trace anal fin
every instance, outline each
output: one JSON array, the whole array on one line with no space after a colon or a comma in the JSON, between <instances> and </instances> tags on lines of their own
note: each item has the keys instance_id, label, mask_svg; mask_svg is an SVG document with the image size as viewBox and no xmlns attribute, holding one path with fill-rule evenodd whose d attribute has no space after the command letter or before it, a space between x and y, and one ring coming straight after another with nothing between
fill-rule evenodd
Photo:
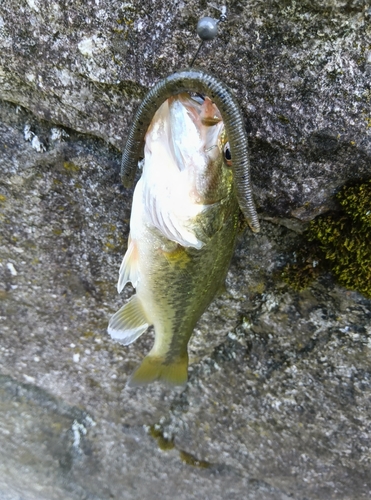
<instances>
[{"instance_id":1,"label":"anal fin","mask_svg":"<svg viewBox=\"0 0 371 500\"><path fill-rule=\"evenodd\" d=\"M128 345L136 340L141 334L145 332L150 325L146 317L141 304L137 296L135 295L111 317L107 330L110 336L124 345Z\"/></svg>"}]
</instances>

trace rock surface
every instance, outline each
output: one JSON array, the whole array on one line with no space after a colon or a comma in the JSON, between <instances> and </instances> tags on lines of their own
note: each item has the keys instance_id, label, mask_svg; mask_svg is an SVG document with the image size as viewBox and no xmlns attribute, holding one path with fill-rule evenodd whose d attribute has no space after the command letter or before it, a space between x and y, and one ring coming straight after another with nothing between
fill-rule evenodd
<instances>
[{"instance_id":1,"label":"rock surface","mask_svg":"<svg viewBox=\"0 0 371 500\"><path fill-rule=\"evenodd\" d=\"M254 192L261 215L262 232L254 236L247 229L240 237L227 279L225 294L217 298L200 320L190 344L190 381L185 389L171 390L155 385L142 389L126 389L127 378L154 341L151 332L127 348L115 344L106 334L107 319L132 292L116 296L117 273L127 241L132 191L123 190L118 176L121 149L134 109L147 89L162 76L187 65L199 45L193 31L200 15L213 14L204 2L135 2L8 0L0 6L0 252L0 498L5 500L144 499L186 499L317 500L327 498L356 500L371 497L370 461L371 419L371 301L337 286L330 276L324 276L308 290L297 294L279 280L279 271L298 242L306 221L333 206L332 195L339 186L354 179L370 177L370 11L365 1L294 2L230 1L230 21L220 26L220 37L203 48L198 63L224 80L239 98L249 131Z\"/></svg>"}]
</instances>

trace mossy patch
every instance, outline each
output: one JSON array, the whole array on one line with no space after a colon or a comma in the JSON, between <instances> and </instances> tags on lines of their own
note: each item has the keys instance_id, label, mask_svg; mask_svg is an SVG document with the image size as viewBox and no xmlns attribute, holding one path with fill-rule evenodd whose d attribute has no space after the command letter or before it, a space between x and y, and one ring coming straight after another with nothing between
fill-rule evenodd
<instances>
[{"instance_id":1,"label":"mossy patch","mask_svg":"<svg viewBox=\"0 0 371 500\"><path fill-rule=\"evenodd\" d=\"M73 162L65 161L63 164L64 169L69 173L76 173L80 171L80 167L74 164Z\"/></svg>"},{"instance_id":2,"label":"mossy patch","mask_svg":"<svg viewBox=\"0 0 371 500\"><path fill-rule=\"evenodd\" d=\"M293 262L287 264L281 273L281 278L293 288L297 291L301 291L309 287L313 281L319 277L326 269L323 252L322 252L317 244L311 244L307 241L304 241L300 248L293 253Z\"/></svg>"},{"instance_id":3,"label":"mossy patch","mask_svg":"<svg viewBox=\"0 0 371 500\"><path fill-rule=\"evenodd\" d=\"M168 439L164 437L162 430L155 425L154 425L149 428L149 433L153 438L157 440L158 445L160 449L164 451L173 449L175 446L173 442L173 440Z\"/></svg>"},{"instance_id":4,"label":"mossy patch","mask_svg":"<svg viewBox=\"0 0 371 500\"><path fill-rule=\"evenodd\" d=\"M208 468L212 465L209 462L197 459L195 456L189 453L182 450L181 452L180 450L180 457L182 461L183 462L194 467L204 468Z\"/></svg>"},{"instance_id":5,"label":"mossy patch","mask_svg":"<svg viewBox=\"0 0 371 500\"><path fill-rule=\"evenodd\" d=\"M285 116L281 114L276 116L281 123L286 124L290 123L290 119Z\"/></svg>"},{"instance_id":6,"label":"mossy patch","mask_svg":"<svg viewBox=\"0 0 371 500\"><path fill-rule=\"evenodd\" d=\"M165 438L162 430L160 425L156 424L149 427L149 433L153 438L157 440L158 445L160 449L164 451L168 451L174 449L175 445L173 439L169 439ZM183 450L179 450L179 456L182 462L195 467L203 468L207 468L211 466L209 462L197 459L195 456Z\"/></svg>"},{"instance_id":7,"label":"mossy patch","mask_svg":"<svg viewBox=\"0 0 371 500\"><path fill-rule=\"evenodd\" d=\"M306 240L297 255L296 262L286 266L281 275L283 279L297 290L301 290L305 288L324 271L331 271L339 283L346 288L360 292L366 297L371 298L371 180L349 186L345 186L336 196L340 206L339 212L329 213L316 218L310 224L304 236Z\"/></svg>"}]
</instances>

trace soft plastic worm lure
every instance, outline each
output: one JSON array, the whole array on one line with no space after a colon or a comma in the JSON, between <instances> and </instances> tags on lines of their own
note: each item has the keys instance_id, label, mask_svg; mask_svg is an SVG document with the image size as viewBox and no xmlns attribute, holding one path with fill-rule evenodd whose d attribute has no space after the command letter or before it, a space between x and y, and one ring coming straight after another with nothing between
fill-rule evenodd
<instances>
[{"instance_id":1,"label":"soft plastic worm lure","mask_svg":"<svg viewBox=\"0 0 371 500\"><path fill-rule=\"evenodd\" d=\"M200 69L188 68L172 74L157 83L147 94L138 109L133 122L122 157L121 172L122 181L125 187L130 187L133 183L137 168L138 161L143 150L144 138L147 130L155 113L162 103L171 96L184 92L193 92L207 95L217 106L221 114L230 146L232 161L232 170L234 175L236 194L239 205L253 232L260 231L259 221L251 192L247 135L242 114L236 100L225 85L215 77Z\"/></svg>"}]
</instances>

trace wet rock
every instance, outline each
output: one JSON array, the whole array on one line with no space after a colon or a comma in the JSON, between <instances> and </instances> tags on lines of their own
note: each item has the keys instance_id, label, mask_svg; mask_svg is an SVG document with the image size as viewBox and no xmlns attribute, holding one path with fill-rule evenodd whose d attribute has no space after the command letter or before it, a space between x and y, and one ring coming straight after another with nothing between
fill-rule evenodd
<instances>
[{"instance_id":1,"label":"wet rock","mask_svg":"<svg viewBox=\"0 0 371 500\"><path fill-rule=\"evenodd\" d=\"M158 79L188 64L199 44L194 31L199 17L211 13L192 2L51 2L31 0L21 5L11 0L0 8L0 279L0 441L3 452L0 462L0 497L6 499L152 499L154 490L160 498L190 498L271 500L336 498L341 500L369 498L371 490L369 475L370 410L371 302L358 294L341 289L326 274L308 290L296 294L279 279L279 270L290 258L307 220L333 206L332 195L344 183L370 175L370 157L368 44L370 13L363 1L304 2L230 2L230 20L220 26L220 37L203 47L198 64L226 81L240 101L249 133L254 191L261 215L261 234L241 233L223 294L216 299L197 324L190 346L190 381L185 389L169 390L156 385L142 389L125 389L127 378L153 343L151 332L127 348L117 345L105 334L108 318L132 292L128 288L120 298L116 291L117 272L126 247L132 191L123 190L119 178L120 151L134 110L146 90Z\"/></svg>"}]
</instances>

